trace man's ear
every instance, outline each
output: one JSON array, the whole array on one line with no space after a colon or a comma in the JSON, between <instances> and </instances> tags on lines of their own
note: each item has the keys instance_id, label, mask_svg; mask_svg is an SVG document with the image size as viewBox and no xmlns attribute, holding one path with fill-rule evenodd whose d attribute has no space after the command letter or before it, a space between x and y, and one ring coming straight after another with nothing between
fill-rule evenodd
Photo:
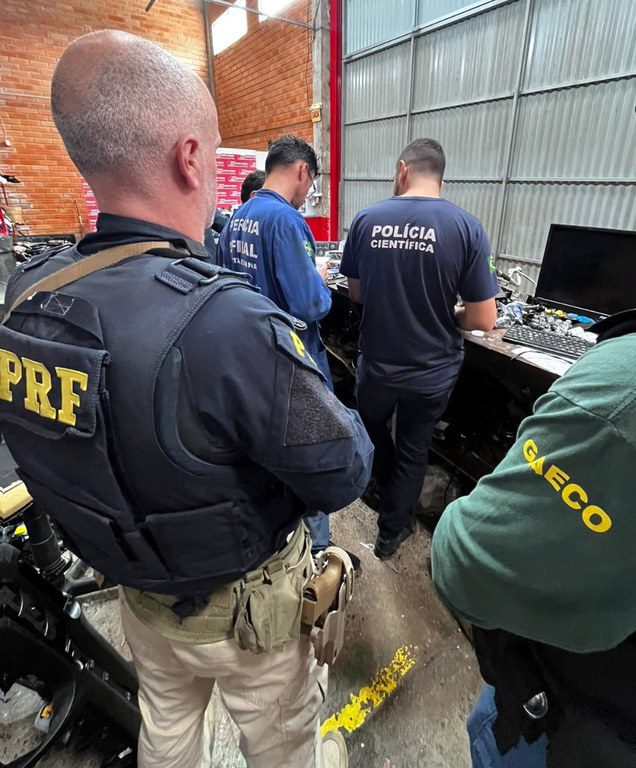
<instances>
[{"instance_id":1,"label":"man's ear","mask_svg":"<svg viewBox=\"0 0 636 768\"><path fill-rule=\"evenodd\" d=\"M405 184L408 174L408 166L403 162L405 161L399 160L397 167L397 179L402 185Z\"/></svg>"},{"instance_id":2,"label":"man's ear","mask_svg":"<svg viewBox=\"0 0 636 768\"><path fill-rule=\"evenodd\" d=\"M175 152L176 168L180 181L188 190L196 190L200 188L201 183L200 170L200 147L198 139L191 134L179 140L175 147Z\"/></svg>"}]
</instances>

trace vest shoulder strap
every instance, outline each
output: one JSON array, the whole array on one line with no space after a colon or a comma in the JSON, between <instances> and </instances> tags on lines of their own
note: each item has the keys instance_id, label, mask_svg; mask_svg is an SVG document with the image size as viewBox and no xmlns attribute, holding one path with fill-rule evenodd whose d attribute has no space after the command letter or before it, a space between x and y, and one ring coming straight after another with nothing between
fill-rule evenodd
<instances>
[{"instance_id":1,"label":"vest shoulder strap","mask_svg":"<svg viewBox=\"0 0 636 768\"><path fill-rule=\"evenodd\" d=\"M14 300L4 316L1 324L6 324L10 317L13 310L30 296L41 291L53 292L81 278L130 258L144 253L152 249L165 247L165 242L159 241L144 241L146 242L133 243L102 250L90 256L82 258L37 281L24 291Z\"/></svg>"}]
</instances>

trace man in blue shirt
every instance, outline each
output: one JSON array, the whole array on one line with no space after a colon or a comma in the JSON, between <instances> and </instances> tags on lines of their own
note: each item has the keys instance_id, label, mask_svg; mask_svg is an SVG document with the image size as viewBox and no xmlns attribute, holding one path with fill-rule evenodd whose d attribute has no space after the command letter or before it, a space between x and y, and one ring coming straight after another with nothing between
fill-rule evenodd
<instances>
[{"instance_id":1,"label":"man in blue shirt","mask_svg":"<svg viewBox=\"0 0 636 768\"><path fill-rule=\"evenodd\" d=\"M235 212L222 234L219 244L218 264L227 268L248 274L261 291L282 309L308 325L302 341L329 382L331 381L325 348L320 339L319 320L327 314L331 306L331 294L315 265L315 241L307 223L298 210L308 195L318 171L317 159L313 147L295 136L283 136L270 143L266 164L265 181L261 189Z\"/></svg>"},{"instance_id":2,"label":"man in blue shirt","mask_svg":"<svg viewBox=\"0 0 636 768\"><path fill-rule=\"evenodd\" d=\"M392 557L411 532L412 512L420 494L428 463L428 453L434 427L444 409L462 363L463 348L460 330L491 330L497 317L494 296L499 292L489 241L480 220L440 196L446 157L440 144L432 139L417 139L409 144L398 159L394 183L394 197L362 209L352 221L342 260L341 273L347 276L351 298L364 306L359 338L361 353L357 377L357 394L360 413L375 447L374 474L380 499L376 555L384 560ZM389 425L396 412L396 437L394 443ZM458 293L464 301L460 310L455 308Z\"/></svg>"},{"instance_id":3,"label":"man in blue shirt","mask_svg":"<svg viewBox=\"0 0 636 768\"><path fill-rule=\"evenodd\" d=\"M287 135L270 142L266 160L264 185L235 212L221 235L218 251L218 265L249 275L256 286L281 309L305 323L307 327L303 334L303 344L331 387L331 379L326 351L320 337L319 322L331 308L331 294L325 283L326 266L322 275L317 271L315 263L315 241L305 220L298 210L307 198L319 169L314 149L300 138ZM329 544L329 529L327 517L320 512L307 518L315 549L323 549Z\"/></svg>"}]
</instances>

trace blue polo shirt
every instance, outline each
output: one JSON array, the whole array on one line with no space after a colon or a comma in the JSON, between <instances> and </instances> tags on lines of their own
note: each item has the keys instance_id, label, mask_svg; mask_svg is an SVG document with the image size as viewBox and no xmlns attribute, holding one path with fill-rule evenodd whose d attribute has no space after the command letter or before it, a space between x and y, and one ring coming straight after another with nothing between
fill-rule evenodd
<instances>
[{"instance_id":1,"label":"blue polo shirt","mask_svg":"<svg viewBox=\"0 0 636 768\"><path fill-rule=\"evenodd\" d=\"M319 320L327 314L331 306L331 294L315 268L315 242L310 229L302 215L282 196L272 190L262 189L236 211L222 232L218 247L217 263L226 268L248 274L256 286L282 310L304 321L308 327L302 340L329 382L330 378L326 352L320 338Z\"/></svg>"},{"instance_id":2,"label":"blue polo shirt","mask_svg":"<svg viewBox=\"0 0 636 768\"><path fill-rule=\"evenodd\" d=\"M450 202L440 198L410 197L394 197L362 209L354 219L346 242L340 273L361 281L363 312L360 333L360 375L366 375L386 385L429 393L440 392L451 386L458 373L463 357L462 337L455 321L454 308L458 295L468 302L480 302L494 297L499 291L489 241L482 224L477 218Z\"/></svg>"}]
</instances>

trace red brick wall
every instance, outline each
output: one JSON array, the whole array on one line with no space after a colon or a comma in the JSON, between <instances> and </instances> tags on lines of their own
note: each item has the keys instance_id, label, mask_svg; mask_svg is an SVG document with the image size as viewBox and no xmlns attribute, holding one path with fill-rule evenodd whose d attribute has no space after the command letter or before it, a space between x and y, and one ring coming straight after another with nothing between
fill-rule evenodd
<instances>
[{"instance_id":1,"label":"red brick wall","mask_svg":"<svg viewBox=\"0 0 636 768\"><path fill-rule=\"evenodd\" d=\"M313 138L313 129L309 114L312 97L311 31L278 21L268 20L261 22L257 14L248 14L248 34L214 58L216 96L220 119L220 130L224 146L265 150L269 139L284 133L293 133L311 142ZM279 14L296 20L311 23L311 0L297 0ZM257 0L248 0L248 5L257 8Z\"/></svg>"},{"instance_id":2,"label":"red brick wall","mask_svg":"<svg viewBox=\"0 0 636 768\"><path fill-rule=\"evenodd\" d=\"M159 0L149 13L143 12L147 0L38 0L34 2L19 0L2 0L0 15L0 116L12 147L0 147L0 172L14 173L24 184L9 188L10 203L24 206L25 231L32 234L63 232L81 233L78 212L87 226L81 186L81 178L68 158L50 115L49 96L50 80L56 62L71 39L88 32L105 28L117 28L141 35L160 44L194 70L207 82L205 35L202 6L200 0ZM0 143L3 137L0 124Z\"/></svg>"}]
</instances>

